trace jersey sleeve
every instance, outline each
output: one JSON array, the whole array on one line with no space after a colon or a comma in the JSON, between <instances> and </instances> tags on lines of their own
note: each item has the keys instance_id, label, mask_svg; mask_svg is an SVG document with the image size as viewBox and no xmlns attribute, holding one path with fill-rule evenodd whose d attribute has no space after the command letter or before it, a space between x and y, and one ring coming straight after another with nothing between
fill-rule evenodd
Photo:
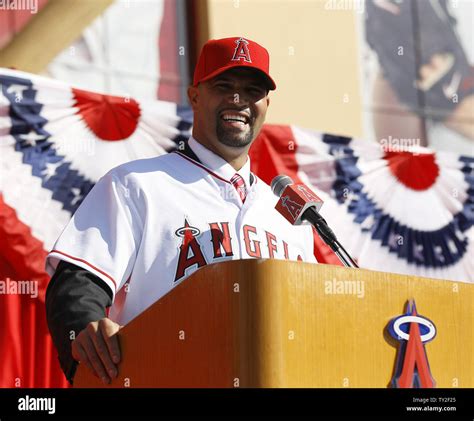
<instances>
[{"instance_id":1,"label":"jersey sleeve","mask_svg":"<svg viewBox=\"0 0 474 421\"><path fill-rule=\"evenodd\" d=\"M113 296L128 279L133 269L138 248L143 230L142 219L133 200L137 195L136 189L126 181L126 177L121 177L113 170L101 178L84 200L56 242L46 261L46 269L49 274L53 274L58 264L62 260L73 264L89 271L98 277L110 287Z\"/></svg>"},{"instance_id":2,"label":"jersey sleeve","mask_svg":"<svg viewBox=\"0 0 474 421\"><path fill-rule=\"evenodd\" d=\"M99 320L106 317L106 309L112 305L112 293L102 280L90 272L67 262L60 261L52 278L47 286L45 303L47 324L54 344L58 352L59 361L68 381L72 384L77 364L72 355L71 345L72 341L90 322Z\"/></svg>"}]
</instances>

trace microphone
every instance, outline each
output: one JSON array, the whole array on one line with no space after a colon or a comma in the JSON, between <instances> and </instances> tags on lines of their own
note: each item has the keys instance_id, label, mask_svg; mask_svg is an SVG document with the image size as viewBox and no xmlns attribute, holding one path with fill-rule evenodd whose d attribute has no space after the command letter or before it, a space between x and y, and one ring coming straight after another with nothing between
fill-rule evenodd
<instances>
[{"instance_id":1,"label":"microphone","mask_svg":"<svg viewBox=\"0 0 474 421\"><path fill-rule=\"evenodd\" d=\"M336 254L344 265L350 267L359 267L339 242L336 236L319 212L324 202L311 190L304 183L294 183L290 177L285 175L279 175L272 180L271 187L274 194L280 197L275 209L293 225L300 225L305 221L309 222L316 230L322 239Z\"/></svg>"}]
</instances>

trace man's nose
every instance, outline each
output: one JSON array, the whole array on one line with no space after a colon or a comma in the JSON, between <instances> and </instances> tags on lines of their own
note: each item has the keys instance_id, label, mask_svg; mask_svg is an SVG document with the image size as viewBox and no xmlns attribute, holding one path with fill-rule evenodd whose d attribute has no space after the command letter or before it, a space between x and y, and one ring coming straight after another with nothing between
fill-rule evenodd
<instances>
[{"instance_id":1,"label":"man's nose","mask_svg":"<svg viewBox=\"0 0 474 421\"><path fill-rule=\"evenodd\" d=\"M249 97L246 92L245 89L241 88L243 89L234 89L232 93L227 97L228 102L230 102L237 105L245 105L249 104Z\"/></svg>"}]
</instances>

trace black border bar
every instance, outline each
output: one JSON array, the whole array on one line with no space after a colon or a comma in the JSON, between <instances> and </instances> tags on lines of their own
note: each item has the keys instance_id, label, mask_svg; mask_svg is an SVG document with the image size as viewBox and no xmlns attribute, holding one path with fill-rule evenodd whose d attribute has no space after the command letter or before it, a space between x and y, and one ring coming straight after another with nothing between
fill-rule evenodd
<instances>
[{"instance_id":1,"label":"black border bar","mask_svg":"<svg viewBox=\"0 0 474 421\"><path fill-rule=\"evenodd\" d=\"M474 389L0 389L0 421L29 418L34 419L90 419L95 416L102 419L129 417L133 420L142 415L193 418L201 416L225 418L230 416L245 418L250 417L284 417L288 419L295 419L302 416L314 419L324 415L326 419L343 416L347 419L375 417L379 419L474 419ZM19 401L27 397L29 402L34 398L55 398L55 414L49 414L45 411L19 410ZM441 412L425 409L425 407L444 407ZM420 411L408 411L406 407L422 407Z\"/></svg>"}]
</instances>

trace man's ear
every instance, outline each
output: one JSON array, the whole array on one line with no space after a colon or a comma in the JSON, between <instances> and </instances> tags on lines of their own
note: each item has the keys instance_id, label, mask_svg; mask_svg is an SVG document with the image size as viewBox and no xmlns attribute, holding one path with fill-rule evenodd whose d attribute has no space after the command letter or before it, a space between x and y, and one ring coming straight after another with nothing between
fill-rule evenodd
<instances>
[{"instance_id":1,"label":"man's ear","mask_svg":"<svg viewBox=\"0 0 474 421\"><path fill-rule=\"evenodd\" d=\"M190 104L193 109L194 110L197 105L197 103L199 95L199 90L197 87L193 86L189 86L187 90L188 99Z\"/></svg>"}]
</instances>

